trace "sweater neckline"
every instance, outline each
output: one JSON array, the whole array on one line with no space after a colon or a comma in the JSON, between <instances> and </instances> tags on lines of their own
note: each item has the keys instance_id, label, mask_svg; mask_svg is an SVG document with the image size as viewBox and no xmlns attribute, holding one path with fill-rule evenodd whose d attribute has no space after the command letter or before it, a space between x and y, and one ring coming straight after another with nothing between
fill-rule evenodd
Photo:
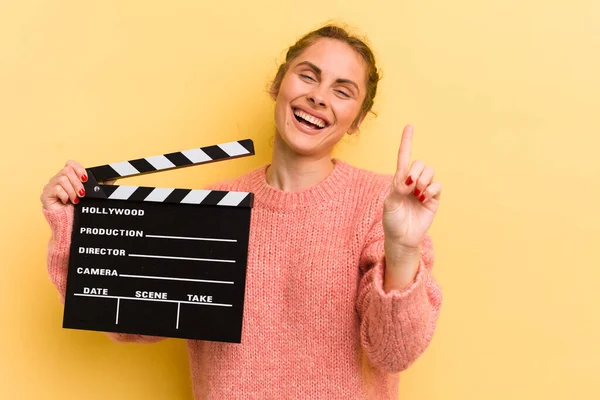
<instances>
[{"instance_id":1,"label":"sweater neckline","mask_svg":"<svg viewBox=\"0 0 600 400\"><path fill-rule=\"evenodd\" d=\"M260 167L250 176L252 191L255 197L255 203L254 207L262 207L282 211L291 211L311 206L315 206L332 199L341 192L341 189L350 178L352 167L347 163L336 158L332 158L334 167L330 174L318 183L308 188L297 191L285 191L275 188L268 183L266 177L266 170L272 164L268 163Z\"/></svg>"}]
</instances>

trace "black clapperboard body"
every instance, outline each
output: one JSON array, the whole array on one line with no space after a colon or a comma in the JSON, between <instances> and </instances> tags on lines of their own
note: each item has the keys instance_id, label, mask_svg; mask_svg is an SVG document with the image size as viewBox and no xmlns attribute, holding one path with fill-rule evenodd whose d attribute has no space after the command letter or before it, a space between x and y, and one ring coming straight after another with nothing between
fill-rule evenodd
<instances>
[{"instance_id":1,"label":"black clapperboard body","mask_svg":"<svg viewBox=\"0 0 600 400\"><path fill-rule=\"evenodd\" d=\"M255 147L250 139L95 167L86 169L89 180L84 183L86 194L75 207L63 323L64 328L241 343L241 337L250 223L253 194L248 192L179 189L133 186L103 185L107 180L253 155Z\"/></svg>"}]
</instances>

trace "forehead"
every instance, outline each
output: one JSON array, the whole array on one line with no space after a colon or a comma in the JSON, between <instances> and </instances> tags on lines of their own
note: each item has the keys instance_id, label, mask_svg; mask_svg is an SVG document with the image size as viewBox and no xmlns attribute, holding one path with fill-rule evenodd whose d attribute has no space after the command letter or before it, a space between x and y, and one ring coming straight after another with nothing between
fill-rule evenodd
<instances>
[{"instance_id":1,"label":"forehead","mask_svg":"<svg viewBox=\"0 0 600 400\"><path fill-rule=\"evenodd\" d=\"M304 61L309 61L317 66L322 72L323 77L328 77L334 79L351 79L364 88L366 75L366 70L362 56L349 45L339 40L328 38L321 38L308 47L293 61L293 67Z\"/></svg>"}]
</instances>

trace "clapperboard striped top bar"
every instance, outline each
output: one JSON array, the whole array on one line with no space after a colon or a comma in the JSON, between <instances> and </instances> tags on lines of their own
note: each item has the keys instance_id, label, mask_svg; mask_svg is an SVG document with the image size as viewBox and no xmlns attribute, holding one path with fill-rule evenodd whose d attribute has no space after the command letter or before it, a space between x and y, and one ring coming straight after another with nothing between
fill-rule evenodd
<instances>
[{"instance_id":1,"label":"clapperboard striped top bar","mask_svg":"<svg viewBox=\"0 0 600 400\"><path fill-rule=\"evenodd\" d=\"M142 174L201 164L235 158L254 154L254 147L251 139L232 142L160 155L94 167L89 169L98 181L103 181L116 178Z\"/></svg>"},{"instance_id":2,"label":"clapperboard striped top bar","mask_svg":"<svg viewBox=\"0 0 600 400\"><path fill-rule=\"evenodd\" d=\"M88 182L95 187L85 189L93 197L98 197L91 194L90 189L96 192L100 191L109 199L119 200L161 202L187 204L244 207L253 207L253 193L243 192L146 187L140 186L97 185L98 182L184 167L254 155L254 146L251 139L237 141L143 158L93 167L87 169L88 173L97 182Z\"/></svg>"}]
</instances>

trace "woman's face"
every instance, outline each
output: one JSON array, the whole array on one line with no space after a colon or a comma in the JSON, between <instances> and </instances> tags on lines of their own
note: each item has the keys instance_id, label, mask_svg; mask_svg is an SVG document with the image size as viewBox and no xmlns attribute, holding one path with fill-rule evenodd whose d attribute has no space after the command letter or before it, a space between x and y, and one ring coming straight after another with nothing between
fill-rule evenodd
<instances>
[{"instance_id":1,"label":"woman's face","mask_svg":"<svg viewBox=\"0 0 600 400\"><path fill-rule=\"evenodd\" d=\"M275 120L278 133L289 148L300 155L321 157L330 153L346 133L353 133L358 128L351 126L359 114L366 92L365 67L361 56L347 44L336 39L320 38L293 60L282 80L275 104Z\"/></svg>"}]
</instances>

